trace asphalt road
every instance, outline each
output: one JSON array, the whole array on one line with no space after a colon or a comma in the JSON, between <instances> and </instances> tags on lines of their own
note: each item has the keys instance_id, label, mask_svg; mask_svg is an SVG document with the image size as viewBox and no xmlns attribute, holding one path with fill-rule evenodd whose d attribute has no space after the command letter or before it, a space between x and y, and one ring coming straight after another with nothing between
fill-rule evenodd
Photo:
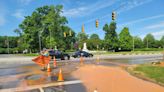
<instances>
[{"instance_id":1,"label":"asphalt road","mask_svg":"<svg viewBox=\"0 0 164 92\"><path fill-rule=\"evenodd\" d=\"M16 55L11 55L5 54L7 55L0 55L0 89L6 88L10 88L17 87L18 84L27 76L35 75L35 72L39 73L43 75L45 74L41 72L40 71L40 67L36 66L36 64L31 60L35 57L20 56ZM100 65L107 66L117 66L121 63L122 64L138 64L150 62L155 61L159 61L163 59L163 55L161 54L151 54L147 55L99 55L95 56L92 58L84 58L85 63L88 64L96 64L96 60L98 56L100 59ZM66 60L60 61L62 60L56 61L61 63L61 67L66 68L63 70L67 71L69 70L71 71L75 70L76 67L80 60L79 58L71 58L70 60ZM66 90L66 92L77 92L77 90L80 90L81 92L85 92L85 87L81 84L73 84L75 85L70 85L64 86L63 90ZM75 79L70 76L66 76L66 80L73 80ZM52 89L53 88L45 88L45 90L51 90L50 92L58 92L56 91L52 91ZM36 91L29 91L32 92L38 92ZM4 81L4 79L7 80L9 81ZM53 72L57 72L57 69L56 71ZM49 92L50 91L47 91L45 92ZM67 74L65 75L70 75L68 74ZM34 78L36 78L35 76Z\"/></svg>"}]
</instances>

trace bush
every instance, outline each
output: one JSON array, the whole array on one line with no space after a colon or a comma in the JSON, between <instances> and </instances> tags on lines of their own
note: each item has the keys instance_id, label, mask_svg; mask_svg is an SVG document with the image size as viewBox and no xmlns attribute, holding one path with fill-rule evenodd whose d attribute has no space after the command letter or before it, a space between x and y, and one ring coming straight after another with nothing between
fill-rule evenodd
<instances>
[{"instance_id":1,"label":"bush","mask_svg":"<svg viewBox=\"0 0 164 92\"><path fill-rule=\"evenodd\" d=\"M7 53L7 48L0 48L0 54L7 54L8 52Z\"/></svg>"},{"instance_id":2,"label":"bush","mask_svg":"<svg viewBox=\"0 0 164 92\"><path fill-rule=\"evenodd\" d=\"M135 51L162 51L164 49L162 48L141 48L139 49L135 49Z\"/></svg>"},{"instance_id":3,"label":"bush","mask_svg":"<svg viewBox=\"0 0 164 92\"><path fill-rule=\"evenodd\" d=\"M0 54L8 54L8 49L6 48L0 48ZM9 48L9 53L12 54L16 52L17 50L18 52L18 48Z\"/></svg>"}]
</instances>

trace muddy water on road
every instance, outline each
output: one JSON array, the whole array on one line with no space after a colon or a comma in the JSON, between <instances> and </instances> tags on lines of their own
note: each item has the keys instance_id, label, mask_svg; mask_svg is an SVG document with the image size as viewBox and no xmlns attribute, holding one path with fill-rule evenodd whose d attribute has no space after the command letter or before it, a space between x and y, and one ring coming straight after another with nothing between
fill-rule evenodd
<instances>
[{"instance_id":1,"label":"muddy water on road","mask_svg":"<svg viewBox=\"0 0 164 92\"><path fill-rule=\"evenodd\" d=\"M32 85L44 84L52 82L56 82L58 74L59 68L60 67L62 67L64 75L64 77L66 81L77 80L76 78L69 74L74 71L77 70L78 67L80 67L78 61L74 61L76 62L58 63L59 67L56 69L52 69L54 70L50 73L45 72L47 71L41 71L40 69L41 67L36 66L38 65L32 65L34 64L22 66L11 68L6 68L0 69L0 89L17 87L20 86L24 87ZM107 66L111 66L113 67L118 66L118 63L125 64L137 64L149 62L153 61L157 61L160 59L158 58L137 58L133 59L100 59L100 61L99 65ZM85 92L86 89L83 84L78 84L74 85L69 85L61 87L62 90L64 91L65 90L68 92ZM96 60L95 59L92 59L85 61L85 64L97 64ZM50 90L45 92L49 92L51 89L51 92L57 92L59 91L54 91L54 88L57 89L61 88L60 87L54 87L52 88L47 88L44 90ZM79 90L81 91L76 91ZM51 67L53 67L52 65Z\"/></svg>"},{"instance_id":2,"label":"muddy water on road","mask_svg":"<svg viewBox=\"0 0 164 92\"><path fill-rule=\"evenodd\" d=\"M78 63L67 63L69 62L62 64L57 64L59 65L58 68L52 69L52 72L42 71L41 72L41 67L39 67L36 65L32 65L22 66L15 68L6 68L0 69L1 74L0 75L0 89L12 88L17 87L23 87L25 88L26 86L30 86L34 85L43 84L54 82L57 82L57 79L59 68L62 68L63 72L63 74L65 81L78 80L76 79L70 75L71 72L77 69L76 67ZM53 67L52 64L51 67Z\"/></svg>"}]
</instances>

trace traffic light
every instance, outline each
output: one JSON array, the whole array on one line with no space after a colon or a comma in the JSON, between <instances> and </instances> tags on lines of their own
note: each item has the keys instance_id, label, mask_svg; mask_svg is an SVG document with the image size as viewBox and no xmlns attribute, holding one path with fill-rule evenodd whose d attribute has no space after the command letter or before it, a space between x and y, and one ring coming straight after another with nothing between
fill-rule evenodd
<instances>
[{"instance_id":1,"label":"traffic light","mask_svg":"<svg viewBox=\"0 0 164 92\"><path fill-rule=\"evenodd\" d=\"M71 37L72 35L72 31L70 29L69 34Z\"/></svg>"},{"instance_id":2,"label":"traffic light","mask_svg":"<svg viewBox=\"0 0 164 92\"><path fill-rule=\"evenodd\" d=\"M62 33L64 34L64 37L66 37L66 32Z\"/></svg>"},{"instance_id":3,"label":"traffic light","mask_svg":"<svg viewBox=\"0 0 164 92\"><path fill-rule=\"evenodd\" d=\"M82 26L82 32L84 32L84 23Z\"/></svg>"},{"instance_id":4,"label":"traffic light","mask_svg":"<svg viewBox=\"0 0 164 92\"><path fill-rule=\"evenodd\" d=\"M96 22L96 28L98 28L99 24L97 19Z\"/></svg>"},{"instance_id":5,"label":"traffic light","mask_svg":"<svg viewBox=\"0 0 164 92\"><path fill-rule=\"evenodd\" d=\"M112 20L114 21L116 16L115 12L112 12Z\"/></svg>"}]
</instances>

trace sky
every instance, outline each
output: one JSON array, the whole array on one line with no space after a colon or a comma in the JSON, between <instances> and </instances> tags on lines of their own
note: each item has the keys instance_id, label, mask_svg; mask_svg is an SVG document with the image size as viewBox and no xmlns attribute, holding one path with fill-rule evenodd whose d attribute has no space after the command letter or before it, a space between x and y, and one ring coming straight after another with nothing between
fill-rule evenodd
<instances>
[{"instance_id":1,"label":"sky","mask_svg":"<svg viewBox=\"0 0 164 92\"><path fill-rule=\"evenodd\" d=\"M13 30L20 27L17 26L24 20L24 16L30 16L35 9L42 6L47 5L57 5L59 4L64 6L62 16L63 16L67 17L68 21L67 25L71 27L76 33L81 32L81 28L84 23L84 25L86 34L90 35L94 33L98 34L101 39L105 38L104 37L104 34L103 27L106 23L108 24L112 21L111 16L112 11L116 11L116 18L117 28L116 30L118 34L119 34L123 27L128 27L130 32L132 36L138 36L142 38L144 38L145 35L149 33L153 34L156 39L160 39L164 34L164 0L0 0L0 35L3 36L15 36L17 35ZM99 26L97 29L95 26L95 20L98 19L99 21Z\"/></svg>"}]
</instances>

